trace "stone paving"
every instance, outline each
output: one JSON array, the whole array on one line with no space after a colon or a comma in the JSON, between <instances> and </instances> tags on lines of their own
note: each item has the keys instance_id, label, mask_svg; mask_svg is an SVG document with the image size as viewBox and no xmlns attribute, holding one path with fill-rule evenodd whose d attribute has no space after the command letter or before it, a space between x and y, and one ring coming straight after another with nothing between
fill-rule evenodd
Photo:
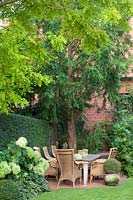
<instances>
[{"instance_id":1,"label":"stone paving","mask_svg":"<svg viewBox=\"0 0 133 200\"><path fill-rule=\"evenodd\" d=\"M50 188L54 190L59 189L68 188L73 188L72 186L72 182L68 181L62 181L58 189L57 187L57 181L56 179L52 177L47 177L49 178L45 178L48 180L48 184ZM98 179L93 180L91 184L90 185L89 180L87 185L83 185L82 182L80 185L78 178L75 185L75 188L89 188L104 187L108 187L104 184L104 180L100 178L96 178ZM119 184L121 184L125 181L126 177L124 176L122 176L120 180Z\"/></svg>"}]
</instances>

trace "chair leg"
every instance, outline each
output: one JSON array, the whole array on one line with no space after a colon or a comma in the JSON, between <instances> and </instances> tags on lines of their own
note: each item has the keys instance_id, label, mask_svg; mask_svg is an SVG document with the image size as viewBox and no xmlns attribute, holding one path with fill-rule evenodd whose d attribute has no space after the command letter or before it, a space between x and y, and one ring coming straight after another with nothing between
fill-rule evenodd
<instances>
[{"instance_id":1,"label":"chair leg","mask_svg":"<svg viewBox=\"0 0 133 200\"><path fill-rule=\"evenodd\" d=\"M57 184L57 188L59 188L59 187L61 180L59 179Z\"/></svg>"},{"instance_id":2,"label":"chair leg","mask_svg":"<svg viewBox=\"0 0 133 200\"><path fill-rule=\"evenodd\" d=\"M82 176L81 176L79 181L81 185L82 181Z\"/></svg>"},{"instance_id":3,"label":"chair leg","mask_svg":"<svg viewBox=\"0 0 133 200\"><path fill-rule=\"evenodd\" d=\"M58 175L56 175L56 179L58 182Z\"/></svg>"},{"instance_id":4,"label":"chair leg","mask_svg":"<svg viewBox=\"0 0 133 200\"><path fill-rule=\"evenodd\" d=\"M90 184L92 182L93 176L94 175L90 175Z\"/></svg>"},{"instance_id":5,"label":"chair leg","mask_svg":"<svg viewBox=\"0 0 133 200\"><path fill-rule=\"evenodd\" d=\"M75 188L75 181L73 181L73 188Z\"/></svg>"}]
</instances>

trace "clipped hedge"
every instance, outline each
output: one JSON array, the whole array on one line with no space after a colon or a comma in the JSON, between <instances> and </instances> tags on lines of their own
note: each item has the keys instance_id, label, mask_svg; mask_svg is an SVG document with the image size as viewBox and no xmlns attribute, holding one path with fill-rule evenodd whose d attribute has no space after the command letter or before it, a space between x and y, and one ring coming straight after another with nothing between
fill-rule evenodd
<instances>
[{"instance_id":1,"label":"clipped hedge","mask_svg":"<svg viewBox=\"0 0 133 200\"><path fill-rule=\"evenodd\" d=\"M34 147L32 146L37 146L42 147L46 145L48 140L49 129L48 124L46 121L33 118L25 116L15 114L11 114L5 115L7 114L1 114L0 117L0 150L1 150L7 147L7 144L11 142L10 141L16 140L20 137L26 137L29 143L29 146Z\"/></svg>"},{"instance_id":2,"label":"clipped hedge","mask_svg":"<svg viewBox=\"0 0 133 200\"><path fill-rule=\"evenodd\" d=\"M109 158L111 159L107 159L104 164L104 169L107 174L116 174L120 172L121 170L121 163L117 160L114 158Z\"/></svg>"}]
</instances>

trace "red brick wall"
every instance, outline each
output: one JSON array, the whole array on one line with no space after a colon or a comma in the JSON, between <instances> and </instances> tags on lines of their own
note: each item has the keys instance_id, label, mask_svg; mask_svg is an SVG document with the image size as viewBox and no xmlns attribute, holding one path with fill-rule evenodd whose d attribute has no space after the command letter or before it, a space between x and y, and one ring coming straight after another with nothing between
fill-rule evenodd
<instances>
[{"instance_id":1,"label":"red brick wall","mask_svg":"<svg viewBox=\"0 0 133 200\"><path fill-rule=\"evenodd\" d=\"M101 97L93 99L90 103L94 105L93 106L91 109L87 108L85 108L84 113L85 114L83 114L86 119L88 119L88 123L85 124L85 129L90 130L92 130L94 123L104 121L108 119L108 120L112 120L113 116L110 111L111 107L109 102L107 100L106 105L106 109L102 110L104 109L100 110L102 108L103 102L103 98L99 98ZM98 106L98 107L96 106L97 104Z\"/></svg>"}]
</instances>

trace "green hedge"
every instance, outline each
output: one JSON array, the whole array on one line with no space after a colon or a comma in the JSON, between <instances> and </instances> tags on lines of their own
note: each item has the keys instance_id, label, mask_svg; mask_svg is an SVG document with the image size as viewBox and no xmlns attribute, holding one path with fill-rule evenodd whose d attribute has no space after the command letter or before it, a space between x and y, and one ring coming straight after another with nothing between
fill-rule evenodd
<instances>
[{"instance_id":1,"label":"green hedge","mask_svg":"<svg viewBox=\"0 0 133 200\"><path fill-rule=\"evenodd\" d=\"M47 144L49 131L48 123L46 121L33 118L25 116L15 114L11 114L5 115L7 114L1 114L0 117L0 148L1 150L7 147L7 144L11 141L15 140L22 136L27 138L29 145L29 146L33 147L34 146L38 146L42 147Z\"/></svg>"}]
</instances>

